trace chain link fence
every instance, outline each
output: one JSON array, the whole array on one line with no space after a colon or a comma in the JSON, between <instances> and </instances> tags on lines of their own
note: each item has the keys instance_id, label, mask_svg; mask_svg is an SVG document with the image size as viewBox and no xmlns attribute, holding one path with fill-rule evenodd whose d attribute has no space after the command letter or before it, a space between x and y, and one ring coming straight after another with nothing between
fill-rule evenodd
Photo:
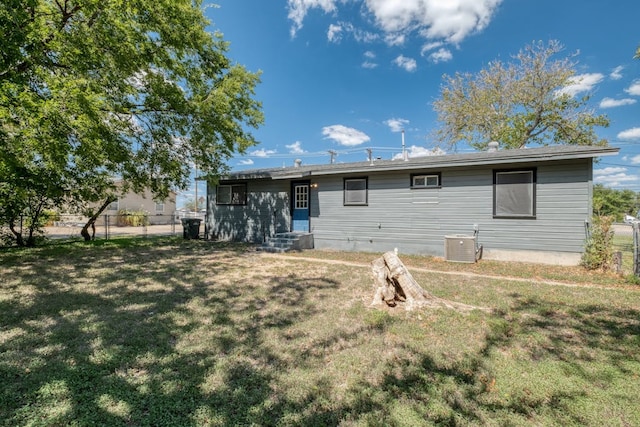
<instances>
[{"instance_id":1,"label":"chain link fence","mask_svg":"<svg viewBox=\"0 0 640 427\"><path fill-rule=\"evenodd\" d=\"M108 239L120 237L176 236L184 234L183 219L192 220L199 219L204 223L204 213L178 211L170 214L123 214L119 213L100 215L93 226L86 231L96 239ZM44 238L49 240L82 239L81 231L89 219L81 215L56 215L52 218L48 219L42 228ZM9 246L11 242L11 233L8 227L0 227L0 232L6 237L0 240L0 246ZM23 221L16 225L16 230L21 231L25 239L28 232L28 225ZM202 225L196 232L201 238L204 234ZM193 221L188 222L189 231L193 233Z\"/></svg>"},{"instance_id":2,"label":"chain link fence","mask_svg":"<svg viewBox=\"0 0 640 427\"><path fill-rule=\"evenodd\" d=\"M613 266L613 270L626 275L633 274L640 277L640 224L636 223L614 223L612 227L614 232L613 241L613 247L614 253Z\"/></svg>"}]
</instances>

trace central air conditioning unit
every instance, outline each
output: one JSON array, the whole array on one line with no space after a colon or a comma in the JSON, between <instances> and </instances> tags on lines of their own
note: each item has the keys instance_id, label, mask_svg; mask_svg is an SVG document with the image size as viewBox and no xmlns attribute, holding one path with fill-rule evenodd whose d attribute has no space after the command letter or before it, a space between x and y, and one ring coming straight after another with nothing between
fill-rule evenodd
<instances>
[{"instance_id":1,"label":"central air conditioning unit","mask_svg":"<svg viewBox=\"0 0 640 427\"><path fill-rule=\"evenodd\" d=\"M447 261L467 263L474 263L477 261L476 254L477 253L476 246L476 236L472 235L467 235L458 234L454 235L445 235L445 260Z\"/></svg>"}]
</instances>

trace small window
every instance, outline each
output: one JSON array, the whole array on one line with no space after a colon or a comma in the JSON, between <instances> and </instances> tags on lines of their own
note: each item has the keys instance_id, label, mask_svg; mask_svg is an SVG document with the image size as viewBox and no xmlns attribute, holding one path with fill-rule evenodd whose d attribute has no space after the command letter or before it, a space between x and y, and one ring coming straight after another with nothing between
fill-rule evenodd
<instances>
[{"instance_id":1,"label":"small window","mask_svg":"<svg viewBox=\"0 0 640 427\"><path fill-rule=\"evenodd\" d=\"M535 211L536 169L520 170L494 171L494 217L513 218L535 218Z\"/></svg>"},{"instance_id":2,"label":"small window","mask_svg":"<svg viewBox=\"0 0 640 427\"><path fill-rule=\"evenodd\" d=\"M155 202L155 211L156 213L160 213L164 212L164 208L165 206L163 202Z\"/></svg>"},{"instance_id":3,"label":"small window","mask_svg":"<svg viewBox=\"0 0 640 427\"><path fill-rule=\"evenodd\" d=\"M119 207L119 201L117 200L108 205L107 210L112 211L117 211Z\"/></svg>"},{"instance_id":4,"label":"small window","mask_svg":"<svg viewBox=\"0 0 640 427\"><path fill-rule=\"evenodd\" d=\"M216 200L216 204L221 205L246 205L246 184L241 184L218 185L217 190Z\"/></svg>"},{"instance_id":5,"label":"small window","mask_svg":"<svg viewBox=\"0 0 640 427\"><path fill-rule=\"evenodd\" d=\"M367 190L367 178L350 178L344 180L344 205L367 205L368 201Z\"/></svg>"},{"instance_id":6,"label":"small window","mask_svg":"<svg viewBox=\"0 0 640 427\"><path fill-rule=\"evenodd\" d=\"M440 174L439 173L435 174L429 174L411 175L411 188L436 188L440 187Z\"/></svg>"},{"instance_id":7,"label":"small window","mask_svg":"<svg viewBox=\"0 0 640 427\"><path fill-rule=\"evenodd\" d=\"M297 185L294 187L295 203L295 209L308 209L309 193L309 185Z\"/></svg>"}]
</instances>

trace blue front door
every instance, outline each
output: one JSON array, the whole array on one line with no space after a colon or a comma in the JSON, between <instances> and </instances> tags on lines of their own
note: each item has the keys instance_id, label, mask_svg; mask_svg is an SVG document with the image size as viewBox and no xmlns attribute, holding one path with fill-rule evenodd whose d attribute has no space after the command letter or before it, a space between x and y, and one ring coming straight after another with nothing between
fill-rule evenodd
<instances>
[{"instance_id":1,"label":"blue front door","mask_svg":"<svg viewBox=\"0 0 640 427\"><path fill-rule=\"evenodd\" d=\"M297 183L292 186L293 200L293 223L292 227L293 231L309 232L309 183Z\"/></svg>"}]
</instances>

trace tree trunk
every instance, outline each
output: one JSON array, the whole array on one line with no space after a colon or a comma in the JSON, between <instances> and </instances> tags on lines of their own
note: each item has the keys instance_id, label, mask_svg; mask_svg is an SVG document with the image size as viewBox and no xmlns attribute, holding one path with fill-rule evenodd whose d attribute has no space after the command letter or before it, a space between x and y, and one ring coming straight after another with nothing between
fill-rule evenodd
<instances>
[{"instance_id":1,"label":"tree trunk","mask_svg":"<svg viewBox=\"0 0 640 427\"><path fill-rule=\"evenodd\" d=\"M95 223L97 219L108 206L117 199L115 196L108 196L105 201L99 209L92 215L84 226L81 230L81 234L85 241L95 240ZM92 229L92 236L88 230L90 226Z\"/></svg>"},{"instance_id":2,"label":"tree trunk","mask_svg":"<svg viewBox=\"0 0 640 427\"><path fill-rule=\"evenodd\" d=\"M415 280L399 258L394 252L387 252L372 262L372 271L377 288L371 306L387 305L393 307L399 304L404 306L406 310L412 310L416 308L427 307L431 307L435 308L442 307L464 311L470 311L476 309L487 310L482 308L449 301L439 298L424 290Z\"/></svg>"},{"instance_id":3,"label":"tree trunk","mask_svg":"<svg viewBox=\"0 0 640 427\"><path fill-rule=\"evenodd\" d=\"M22 234L22 224L21 226L21 230L19 233L16 229L16 226L15 219L11 218L9 222L9 226L10 230L14 235L16 240L16 244L21 247L25 246L25 243Z\"/></svg>"}]
</instances>

